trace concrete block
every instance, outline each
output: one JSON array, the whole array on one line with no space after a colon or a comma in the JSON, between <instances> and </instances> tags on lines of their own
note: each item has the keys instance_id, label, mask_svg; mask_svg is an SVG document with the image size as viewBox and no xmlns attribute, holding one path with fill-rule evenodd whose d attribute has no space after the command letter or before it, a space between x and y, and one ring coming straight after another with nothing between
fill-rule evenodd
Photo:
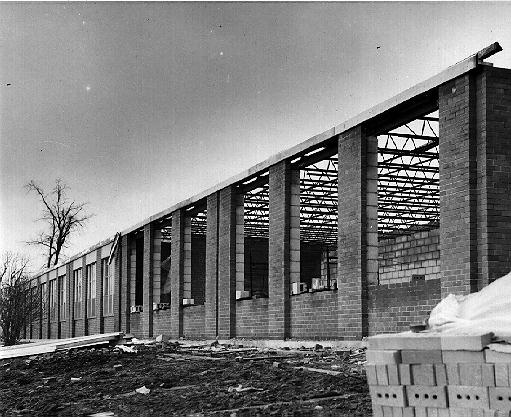
<instances>
[{"instance_id":1,"label":"concrete block","mask_svg":"<svg viewBox=\"0 0 511 417\"><path fill-rule=\"evenodd\" d=\"M449 364L445 364L448 382L449 385L461 385L460 383L460 379L458 365L457 363L447 363Z\"/></svg>"},{"instance_id":2,"label":"concrete block","mask_svg":"<svg viewBox=\"0 0 511 417\"><path fill-rule=\"evenodd\" d=\"M405 386L369 386L369 388L372 402L383 406L390 406L403 407L407 405L405 391Z\"/></svg>"},{"instance_id":3,"label":"concrete block","mask_svg":"<svg viewBox=\"0 0 511 417\"><path fill-rule=\"evenodd\" d=\"M441 350L466 351L480 351L484 349L491 341L493 334L491 333L480 334L482 335L470 336L441 336Z\"/></svg>"},{"instance_id":4,"label":"concrete block","mask_svg":"<svg viewBox=\"0 0 511 417\"><path fill-rule=\"evenodd\" d=\"M482 372L483 386L494 387L495 385L495 377L494 364L482 364Z\"/></svg>"},{"instance_id":5,"label":"concrete block","mask_svg":"<svg viewBox=\"0 0 511 417\"><path fill-rule=\"evenodd\" d=\"M459 386L450 385L446 388L448 389L449 403L450 407L458 408L462 408L485 409L489 408L489 404L488 387Z\"/></svg>"},{"instance_id":6,"label":"concrete block","mask_svg":"<svg viewBox=\"0 0 511 417\"><path fill-rule=\"evenodd\" d=\"M499 352L498 352L491 350L485 350L485 359L487 363L511 363L511 353Z\"/></svg>"},{"instance_id":7,"label":"concrete block","mask_svg":"<svg viewBox=\"0 0 511 417\"><path fill-rule=\"evenodd\" d=\"M389 385L400 385L400 381L399 374L398 365L396 364L389 364L388 366L387 364L387 369L388 381Z\"/></svg>"},{"instance_id":8,"label":"concrete block","mask_svg":"<svg viewBox=\"0 0 511 417\"><path fill-rule=\"evenodd\" d=\"M443 351L443 363L485 363L484 353L483 351Z\"/></svg>"},{"instance_id":9,"label":"concrete block","mask_svg":"<svg viewBox=\"0 0 511 417\"><path fill-rule=\"evenodd\" d=\"M413 380L415 385L419 385L432 386L436 385L434 366L433 364L412 364L411 367Z\"/></svg>"},{"instance_id":10,"label":"concrete block","mask_svg":"<svg viewBox=\"0 0 511 417\"><path fill-rule=\"evenodd\" d=\"M401 352L397 350L392 351L390 350L366 350L366 360L368 364L388 364L401 363Z\"/></svg>"},{"instance_id":11,"label":"concrete block","mask_svg":"<svg viewBox=\"0 0 511 417\"><path fill-rule=\"evenodd\" d=\"M399 369L400 383L403 385L412 385L413 381L411 371L411 365L407 364L399 364Z\"/></svg>"},{"instance_id":12,"label":"concrete block","mask_svg":"<svg viewBox=\"0 0 511 417\"><path fill-rule=\"evenodd\" d=\"M495 381L495 386L500 387L508 387L509 385L509 371L508 364L504 363L495 363L494 365Z\"/></svg>"},{"instance_id":13,"label":"concrete block","mask_svg":"<svg viewBox=\"0 0 511 417\"><path fill-rule=\"evenodd\" d=\"M490 409L506 411L511 411L511 388L493 387L489 387Z\"/></svg>"},{"instance_id":14,"label":"concrete block","mask_svg":"<svg viewBox=\"0 0 511 417\"><path fill-rule=\"evenodd\" d=\"M403 413L403 417L416 417L415 410L413 407L403 407L402 409Z\"/></svg>"},{"instance_id":15,"label":"concrete block","mask_svg":"<svg viewBox=\"0 0 511 417\"><path fill-rule=\"evenodd\" d=\"M441 340L440 336L429 333L419 333L403 332L405 333L391 334L384 334L368 337L368 348L376 350L441 350Z\"/></svg>"},{"instance_id":16,"label":"concrete block","mask_svg":"<svg viewBox=\"0 0 511 417\"><path fill-rule=\"evenodd\" d=\"M415 417L427 417L427 409L424 407L415 407Z\"/></svg>"},{"instance_id":17,"label":"concrete block","mask_svg":"<svg viewBox=\"0 0 511 417\"><path fill-rule=\"evenodd\" d=\"M383 417L393 417L393 409L394 407L387 406L383 406Z\"/></svg>"},{"instance_id":18,"label":"concrete block","mask_svg":"<svg viewBox=\"0 0 511 417\"><path fill-rule=\"evenodd\" d=\"M376 365L376 369L377 379L378 384L376 385L389 385L389 382L387 370L387 365Z\"/></svg>"},{"instance_id":19,"label":"concrete block","mask_svg":"<svg viewBox=\"0 0 511 417\"><path fill-rule=\"evenodd\" d=\"M378 385L377 380L376 365L374 365L366 364L365 368L366 370L367 384L370 385Z\"/></svg>"},{"instance_id":20,"label":"concrete block","mask_svg":"<svg viewBox=\"0 0 511 417\"><path fill-rule=\"evenodd\" d=\"M410 406L420 407L447 408L447 395L445 386L429 386L414 385L406 387L408 402Z\"/></svg>"},{"instance_id":21,"label":"concrete block","mask_svg":"<svg viewBox=\"0 0 511 417\"><path fill-rule=\"evenodd\" d=\"M482 364L476 363L477 364L469 363L460 363L459 366L460 381L460 385L467 386L471 385L472 386L483 386L482 373Z\"/></svg>"},{"instance_id":22,"label":"concrete block","mask_svg":"<svg viewBox=\"0 0 511 417\"><path fill-rule=\"evenodd\" d=\"M438 350L402 350L401 353L401 359L402 363L417 364L427 364L442 363L442 351Z\"/></svg>"},{"instance_id":23,"label":"concrete block","mask_svg":"<svg viewBox=\"0 0 511 417\"><path fill-rule=\"evenodd\" d=\"M373 401L372 404L372 409L373 417L383 417L383 406L376 404Z\"/></svg>"},{"instance_id":24,"label":"concrete block","mask_svg":"<svg viewBox=\"0 0 511 417\"><path fill-rule=\"evenodd\" d=\"M447 385L447 377L446 368L445 364L436 364L434 365L435 369L435 376L436 384L439 385Z\"/></svg>"},{"instance_id":25,"label":"concrete block","mask_svg":"<svg viewBox=\"0 0 511 417\"><path fill-rule=\"evenodd\" d=\"M372 411L373 417L383 417L383 406L376 404L373 401L372 404Z\"/></svg>"}]
</instances>

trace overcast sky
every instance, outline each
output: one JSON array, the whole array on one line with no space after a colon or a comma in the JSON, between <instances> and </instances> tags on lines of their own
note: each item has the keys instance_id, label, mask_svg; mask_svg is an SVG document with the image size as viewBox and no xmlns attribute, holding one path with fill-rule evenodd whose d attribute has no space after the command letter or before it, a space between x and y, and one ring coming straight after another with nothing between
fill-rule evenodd
<instances>
[{"instance_id":1,"label":"overcast sky","mask_svg":"<svg viewBox=\"0 0 511 417\"><path fill-rule=\"evenodd\" d=\"M211 186L271 156L337 124L446 68L497 40L505 50L491 59L497 66L511 67L511 3L96 3L0 3L0 250L17 250L31 255L37 267L43 263L39 250L27 247L23 242L35 236L42 226L35 221L41 208L34 195L28 194L22 186L32 179L49 189L59 177L71 187L71 195L78 201L89 201L89 211L96 214L83 232L75 236L66 254L71 255L109 236Z\"/></svg>"}]
</instances>

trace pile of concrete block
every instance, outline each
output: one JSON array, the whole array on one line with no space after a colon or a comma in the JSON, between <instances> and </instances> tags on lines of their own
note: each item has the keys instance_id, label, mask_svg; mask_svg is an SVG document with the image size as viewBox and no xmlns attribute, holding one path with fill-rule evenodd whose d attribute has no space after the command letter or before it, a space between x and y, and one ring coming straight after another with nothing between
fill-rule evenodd
<instances>
[{"instance_id":1,"label":"pile of concrete block","mask_svg":"<svg viewBox=\"0 0 511 417\"><path fill-rule=\"evenodd\" d=\"M372 336L368 340L366 372L372 403L374 417L511 417L511 353L497 352L488 348L492 338L491 333L475 336L441 336L437 333L426 332L416 333L406 333Z\"/></svg>"}]
</instances>

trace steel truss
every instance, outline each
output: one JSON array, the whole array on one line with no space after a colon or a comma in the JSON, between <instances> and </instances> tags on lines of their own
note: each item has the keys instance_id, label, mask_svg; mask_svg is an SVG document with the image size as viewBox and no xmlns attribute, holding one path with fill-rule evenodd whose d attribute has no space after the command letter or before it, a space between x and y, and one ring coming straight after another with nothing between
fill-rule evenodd
<instances>
[{"instance_id":1,"label":"steel truss","mask_svg":"<svg viewBox=\"0 0 511 417\"><path fill-rule=\"evenodd\" d=\"M439 227L439 183L438 118L436 112L427 116L421 117L411 122L378 136L378 228L379 238L388 238Z\"/></svg>"}]
</instances>

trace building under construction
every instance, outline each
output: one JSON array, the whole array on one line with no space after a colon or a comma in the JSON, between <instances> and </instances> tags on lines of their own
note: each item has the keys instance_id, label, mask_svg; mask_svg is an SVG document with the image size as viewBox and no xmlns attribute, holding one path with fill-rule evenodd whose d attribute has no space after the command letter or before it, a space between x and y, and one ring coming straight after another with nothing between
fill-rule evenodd
<instances>
[{"instance_id":1,"label":"building under construction","mask_svg":"<svg viewBox=\"0 0 511 417\"><path fill-rule=\"evenodd\" d=\"M339 125L269 159L216 186L151 217L57 266L41 273L34 279L34 290L40 287L42 311L26 329L26 338L59 338L122 330L143 338L163 334L175 338L345 339L354 340L376 333L407 330L410 324L423 321L434 306L449 293L462 294L472 293L511 270L511 70L498 68L482 61L501 49L496 43L433 77Z\"/></svg>"}]
</instances>

